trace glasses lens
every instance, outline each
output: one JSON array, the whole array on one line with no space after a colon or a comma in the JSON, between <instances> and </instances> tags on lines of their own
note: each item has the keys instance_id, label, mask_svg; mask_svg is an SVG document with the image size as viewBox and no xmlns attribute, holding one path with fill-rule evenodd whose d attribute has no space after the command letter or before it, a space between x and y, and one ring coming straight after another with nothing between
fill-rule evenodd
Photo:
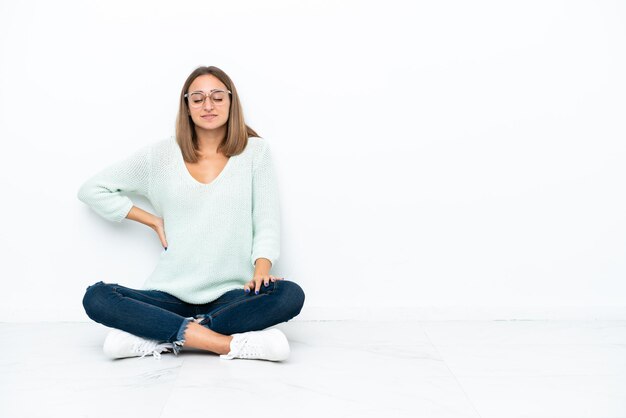
<instances>
[{"instance_id":1,"label":"glasses lens","mask_svg":"<svg viewBox=\"0 0 626 418\"><path fill-rule=\"evenodd\" d=\"M226 97L228 93L223 91L215 91L211 93L211 99L216 105L220 105L226 102Z\"/></svg>"},{"instance_id":2,"label":"glasses lens","mask_svg":"<svg viewBox=\"0 0 626 418\"><path fill-rule=\"evenodd\" d=\"M205 96L201 93L193 93L188 96L189 98L189 105L194 108L201 107Z\"/></svg>"}]
</instances>

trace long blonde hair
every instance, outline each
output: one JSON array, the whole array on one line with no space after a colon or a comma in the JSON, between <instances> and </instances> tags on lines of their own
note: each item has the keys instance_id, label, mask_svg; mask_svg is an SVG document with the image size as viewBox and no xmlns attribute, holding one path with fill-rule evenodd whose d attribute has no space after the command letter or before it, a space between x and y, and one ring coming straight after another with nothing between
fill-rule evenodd
<instances>
[{"instance_id":1,"label":"long blonde hair","mask_svg":"<svg viewBox=\"0 0 626 418\"><path fill-rule=\"evenodd\" d=\"M213 75L221 81L231 93L229 116L227 123L226 135L217 148L217 153L222 153L228 157L242 153L247 145L249 136L259 137L257 133L245 123L242 108L235 85L227 74L217 67L211 66L202 66L195 69L188 77L183 86L180 96L179 108L176 120L176 140L182 152L185 162L194 163L198 161L198 147L195 126L189 112L188 101L184 96L192 83L198 76L208 74Z\"/></svg>"}]
</instances>

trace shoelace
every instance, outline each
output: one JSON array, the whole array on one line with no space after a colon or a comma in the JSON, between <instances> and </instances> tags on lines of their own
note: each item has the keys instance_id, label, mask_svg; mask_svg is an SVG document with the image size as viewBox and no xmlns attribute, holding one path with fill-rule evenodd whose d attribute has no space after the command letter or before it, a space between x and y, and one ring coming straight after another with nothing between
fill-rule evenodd
<instances>
[{"instance_id":1,"label":"shoelace","mask_svg":"<svg viewBox=\"0 0 626 418\"><path fill-rule=\"evenodd\" d=\"M247 335L239 341L239 343L237 346L237 351L234 355L234 357L243 358L241 359L250 358L256 358L260 357L260 352L259 345L251 342L249 336Z\"/></svg>"},{"instance_id":2,"label":"shoelace","mask_svg":"<svg viewBox=\"0 0 626 418\"><path fill-rule=\"evenodd\" d=\"M149 340L144 340L133 345L133 352L138 353L142 353L141 359L147 355L152 354L154 358L158 359L162 358L160 353L172 347L172 343L163 343L159 344Z\"/></svg>"}]
</instances>

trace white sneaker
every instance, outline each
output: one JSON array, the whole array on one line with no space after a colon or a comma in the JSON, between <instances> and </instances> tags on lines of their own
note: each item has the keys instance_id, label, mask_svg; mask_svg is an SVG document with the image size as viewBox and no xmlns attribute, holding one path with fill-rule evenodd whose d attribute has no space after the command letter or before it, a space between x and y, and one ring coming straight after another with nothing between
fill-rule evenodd
<instances>
[{"instance_id":1,"label":"white sneaker","mask_svg":"<svg viewBox=\"0 0 626 418\"><path fill-rule=\"evenodd\" d=\"M145 339L118 329L112 329L108 334L104 342L103 348L104 354L113 359L132 357L144 357L151 353L155 358L160 359L160 353L174 351L173 343L161 343L155 340Z\"/></svg>"},{"instance_id":2,"label":"white sneaker","mask_svg":"<svg viewBox=\"0 0 626 418\"><path fill-rule=\"evenodd\" d=\"M220 358L229 360L234 358L247 359L258 359L274 361L281 361L287 359L290 353L288 341L283 332L275 328L273 329L232 334L233 338L230 343L230 352L225 355L220 355Z\"/></svg>"}]
</instances>

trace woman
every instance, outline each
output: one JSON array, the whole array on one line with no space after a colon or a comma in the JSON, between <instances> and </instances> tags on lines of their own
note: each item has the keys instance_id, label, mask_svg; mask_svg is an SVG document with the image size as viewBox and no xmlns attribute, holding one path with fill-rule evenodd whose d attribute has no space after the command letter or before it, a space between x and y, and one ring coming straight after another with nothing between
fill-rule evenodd
<instances>
[{"instance_id":1,"label":"woman","mask_svg":"<svg viewBox=\"0 0 626 418\"><path fill-rule=\"evenodd\" d=\"M157 265L140 290L100 282L88 287L83 302L87 315L95 321L113 328L105 339L104 353L113 358L153 355L159 359L161 352L173 352L177 355L183 346L215 352L225 359L241 358L277 361L285 360L290 352L287 339L279 329L265 329L299 315L304 302L304 293L298 284L269 274L271 267L279 257L280 236L279 202L270 149L267 142L246 125L237 92L230 78L219 67L198 67L189 75L181 91L175 138L160 141L143 148L128 158L105 169L84 183L77 196L100 215L111 221L121 222L125 217L153 228L164 247ZM148 197L158 216L134 206L123 192L134 192Z\"/></svg>"}]
</instances>

